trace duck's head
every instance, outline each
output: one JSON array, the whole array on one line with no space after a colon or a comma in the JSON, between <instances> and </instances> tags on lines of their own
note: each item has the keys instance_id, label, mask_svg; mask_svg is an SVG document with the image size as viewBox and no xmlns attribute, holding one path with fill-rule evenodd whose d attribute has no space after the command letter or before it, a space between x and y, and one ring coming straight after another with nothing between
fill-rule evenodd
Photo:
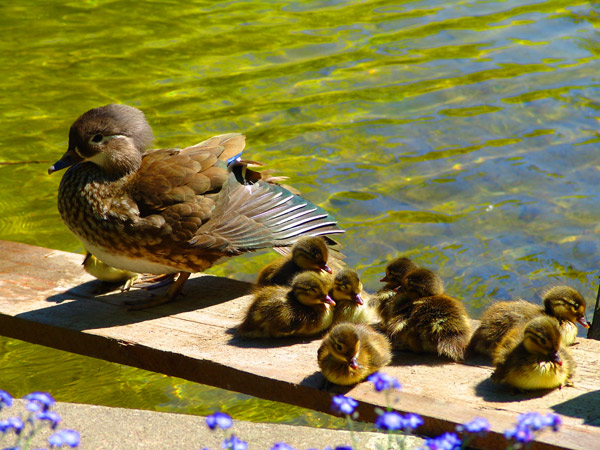
<instances>
[{"instance_id":1,"label":"duck's head","mask_svg":"<svg viewBox=\"0 0 600 450\"><path fill-rule=\"evenodd\" d=\"M355 370L359 367L357 359L360 348L360 339L354 325L350 323L341 323L334 327L329 334L327 341L331 354L338 360L346 362L348 366Z\"/></svg>"},{"instance_id":2,"label":"duck's head","mask_svg":"<svg viewBox=\"0 0 600 450\"><path fill-rule=\"evenodd\" d=\"M527 323L524 332L523 343L527 351L533 355L537 355L548 361L554 362L562 366L562 362L559 351L561 340L560 331L558 323L554 318L546 316L542 316L534 319Z\"/></svg>"},{"instance_id":3,"label":"duck's head","mask_svg":"<svg viewBox=\"0 0 600 450\"><path fill-rule=\"evenodd\" d=\"M111 104L97 108L91 109L79 117L70 128L68 148L60 160L47 170L49 174L83 161L89 161L100 167L107 174L120 176L139 169L142 152L150 146L154 139L152 130L141 111L129 106L118 104Z\"/></svg>"},{"instance_id":4,"label":"duck's head","mask_svg":"<svg viewBox=\"0 0 600 450\"><path fill-rule=\"evenodd\" d=\"M412 270L417 269L417 265L412 262L409 258L400 257L393 260L386 266L385 275L380 281L386 283L385 288L392 290L400 286L405 275Z\"/></svg>"},{"instance_id":5,"label":"duck's head","mask_svg":"<svg viewBox=\"0 0 600 450\"><path fill-rule=\"evenodd\" d=\"M543 302L546 313L560 320L567 320L571 322L578 323L587 328L590 326L585 317L586 305L586 301L577 290L567 286L556 286L549 289L543 296Z\"/></svg>"},{"instance_id":6,"label":"duck's head","mask_svg":"<svg viewBox=\"0 0 600 450\"><path fill-rule=\"evenodd\" d=\"M411 299L415 300L420 298L429 297L436 295L440 295L444 293L444 287L441 278L432 271L424 268L418 268L406 274L402 281L401 290L407 294Z\"/></svg>"},{"instance_id":7,"label":"duck's head","mask_svg":"<svg viewBox=\"0 0 600 450\"><path fill-rule=\"evenodd\" d=\"M360 295L363 286L356 271L349 269L344 269L339 272L336 275L333 282L332 295L333 299L337 302L341 302L345 301L352 302L363 306L364 302Z\"/></svg>"},{"instance_id":8,"label":"duck's head","mask_svg":"<svg viewBox=\"0 0 600 450\"><path fill-rule=\"evenodd\" d=\"M335 305L334 301L328 294L328 287L325 279L315 272L309 271L305 271L295 276L291 284L293 296L300 302L306 305L311 306L323 304Z\"/></svg>"},{"instance_id":9,"label":"duck's head","mask_svg":"<svg viewBox=\"0 0 600 450\"><path fill-rule=\"evenodd\" d=\"M297 266L304 270L309 270L317 272L324 271L328 273L332 273L332 269L327 265L328 257L328 249L324 239L318 236L306 236L297 240L292 247L292 259Z\"/></svg>"}]
</instances>

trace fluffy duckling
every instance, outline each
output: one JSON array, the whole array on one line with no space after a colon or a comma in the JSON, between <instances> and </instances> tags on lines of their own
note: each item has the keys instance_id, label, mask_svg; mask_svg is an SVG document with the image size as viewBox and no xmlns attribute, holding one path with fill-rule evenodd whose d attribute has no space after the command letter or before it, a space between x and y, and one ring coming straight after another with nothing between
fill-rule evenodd
<instances>
[{"instance_id":1,"label":"fluffy duckling","mask_svg":"<svg viewBox=\"0 0 600 450\"><path fill-rule=\"evenodd\" d=\"M386 284L371 298L371 304L377 312L383 323L390 321L397 314L395 310L396 304L404 298L404 293L395 291L401 286L403 279L409 272L418 268L409 258L400 257L393 260L386 266L385 275L380 281Z\"/></svg>"},{"instance_id":2,"label":"fluffy duckling","mask_svg":"<svg viewBox=\"0 0 600 450\"><path fill-rule=\"evenodd\" d=\"M321 237L313 236L308 237L303 237L297 240L292 247L290 255L272 262L265 266L260 272L257 279L257 286L278 285L289 285L294 276L303 271L313 271L319 273L322 271L332 274L332 270L327 264L329 253L325 240Z\"/></svg>"},{"instance_id":3,"label":"fluffy duckling","mask_svg":"<svg viewBox=\"0 0 600 450\"><path fill-rule=\"evenodd\" d=\"M554 318L547 316L539 316L530 321L525 326L512 328L503 338L493 353L493 361L496 369L492 375L492 380L496 383L505 384L519 390L553 389L567 385L571 385L570 379L574 372L575 364L568 350L561 345L561 335L558 322Z\"/></svg>"},{"instance_id":4,"label":"fluffy duckling","mask_svg":"<svg viewBox=\"0 0 600 450\"><path fill-rule=\"evenodd\" d=\"M546 291L542 298L543 306L538 305L522 300L493 303L482 315L480 325L473 334L469 346L469 350L491 357L496 346L509 330L515 327L520 327L535 317L546 315L558 320L564 345L572 345L576 339L577 333L576 321L588 329L589 325L585 318L586 303L582 296L574 289L567 286L555 286Z\"/></svg>"},{"instance_id":5,"label":"fluffy duckling","mask_svg":"<svg viewBox=\"0 0 600 450\"><path fill-rule=\"evenodd\" d=\"M390 343L386 337L365 324L354 324L346 322L334 326L323 340L317 354L319 366L324 376L329 381L341 385L351 385L359 382L389 363L392 356Z\"/></svg>"},{"instance_id":6,"label":"fluffy duckling","mask_svg":"<svg viewBox=\"0 0 600 450\"><path fill-rule=\"evenodd\" d=\"M418 269L408 273L403 280L402 286L405 292L405 298L395 309L399 313L384 326L395 349L412 351L418 353L433 353L441 356L445 356L455 361L464 359L464 353L470 338L470 322L466 311L461 302L443 293L443 283L437 275L428 269Z\"/></svg>"},{"instance_id":7,"label":"fluffy duckling","mask_svg":"<svg viewBox=\"0 0 600 450\"><path fill-rule=\"evenodd\" d=\"M333 285L329 294L336 303L334 310L334 316L333 323L349 322L356 323L369 323L372 318L371 309L365 303L361 294L363 286L356 271L349 269L344 269L337 273L333 281Z\"/></svg>"},{"instance_id":8,"label":"fluffy duckling","mask_svg":"<svg viewBox=\"0 0 600 450\"><path fill-rule=\"evenodd\" d=\"M589 328L590 326L585 317L586 307L586 302L582 295L576 290L567 286L554 286L545 292L542 299L544 308L544 313L557 319L560 327L562 343L567 346L572 345L575 341L578 332L576 323L580 324L585 328Z\"/></svg>"},{"instance_id":9,"label":"fluffy duckling","mask_svg":"<svg viewBox=\"0 0 600 450\"><path fill-rule=\"evenodd\" d=\"M315 335L329 328L333 319L333 310L330 306L336 303L328 296L328 285L320 275L310 270L299 274L293 279L291 287L279 286L267 286L257 289L254 294L254 301L250 306L245 319L238 327L240 335L247 338L266 337L305 336Z\"/></svg>"},{"instance_id":10,"label":"fluffy duckling","mask_svg":"<svg viewBox=\"0 0 600 450\"><path fill-rule=\"evenodd\" d=\"M126 270L118 269L108 265L101 261L89 252L88 251L82 264L85 271L99 280L106 283L110 283L114 284L119 283L123 283L121 290L129 290L138 277L137 273Z\"/></svg>"}]
</instances>

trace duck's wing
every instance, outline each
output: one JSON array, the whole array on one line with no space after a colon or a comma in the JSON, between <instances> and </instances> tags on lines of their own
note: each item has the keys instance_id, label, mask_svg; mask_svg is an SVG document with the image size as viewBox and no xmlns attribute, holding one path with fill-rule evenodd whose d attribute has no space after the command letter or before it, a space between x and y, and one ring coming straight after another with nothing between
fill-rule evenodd
<instances>
[{"instance_id":1,"label":"duck's wing","mask_svg":"<svg viewBox=\"0 0 600 450\"><path fill-rule=\"evenodd\" d=\"M233 254L264 248L289 246L301 236L316 236L343 233L333 218L325 210L290 192L281 186L260 180L253 184L240 184L233 172L218 195L211 219L201 226L190 241L194 247L218 249Z\"/></svg>"},{"instance_id":2,"label":"duck's wing","mask_svg":"<svg viewBox=\"0 0 600 450\"><path fill-rule=\"evenodd\" d=\"M129 185L129 195L137 203L141 217L153 214L160 213L171 206L181 204L187 204L193 209L205 210L213 206L213 201L203 201L203 195L218 192L227 179L228 173L225 162L233 156L242 152L245 144L245 136L237 133L231 133L213 137L196 145L182 149L169 149L151 150L143 155L142 164L135 177Z\"/></svg>"}]
</instances>

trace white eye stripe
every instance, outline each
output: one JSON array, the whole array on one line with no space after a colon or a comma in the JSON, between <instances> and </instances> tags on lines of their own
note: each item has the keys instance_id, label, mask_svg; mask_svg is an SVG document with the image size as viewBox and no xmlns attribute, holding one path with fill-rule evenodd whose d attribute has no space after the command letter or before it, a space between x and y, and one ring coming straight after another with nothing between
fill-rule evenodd
<instances>
[{"instance_id":1,"label":"white eye stripe","mask_svg":"<svg viewBox=\"0 0 600 450\"><path fill-rule=\"evenodd\" d=\"M114 135L102 136L102 137L101 141L97 142L93 140L95 136L96 136L101 133L98 133L94 135L89 139L89 143L92 145L97 145L103 143L112 139L122 138L126 138L126 136L122 135Z\"/></svg>"}]
</instances>

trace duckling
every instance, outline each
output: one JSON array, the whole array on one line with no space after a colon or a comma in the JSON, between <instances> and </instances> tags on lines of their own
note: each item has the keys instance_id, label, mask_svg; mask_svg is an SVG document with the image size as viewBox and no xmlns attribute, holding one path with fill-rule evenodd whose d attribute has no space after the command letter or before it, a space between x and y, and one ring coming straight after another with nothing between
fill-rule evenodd
<instances>
[{"instance_id":1,"label":"duckling","mask_svg":"<svg viewBox=\"0 0 600 450\"><path fill-rule=\"evenodd\" d=\"M405 276L402 283L405 293L405 298L397 308L398 314L389 321L385 327L395 349L412 351L418 353L433 353L439 356L445 356L455 361L464 359L464 353L470 338L470 322L466 311L461 302L443 293L443 283L437 275L428 269L418 269L410 272Z\"/></svg>"},{"instance_id":2,"label":"duckling","mask_svg":"<svg viewBox=\"0 0 600 450\"><path fill-rule=\"evenodd\" d=\"M366 305L361 294L363 286L356 271L349 269L344 269L337 273L333 281L333 285L330 290L329 294L336 303L334 310L334 314L333 323L349 322L356 323L368 323L372 320L372 315L370 307Z\"/></svg>"},{"instance_id":3,"label":"duckling","mask_svg":"<svg viewBox=\"0 0 600 450\"><path fill-rule=\"evenodd\" d=\"M563 345L569 346L574 344L577 336L578 331L575 323L579 323L585 328L589 328L590 326L585 317L586 307L586 302L582 295L576 290L567 286L554 286L545 292L542 299L544 308L544 313L549 316L555 317L558 321L560 328Z\"/></svg>"},{"instance_id":4,"label":"duckling","mask_svg":"<svg viewBox=\"0 0 600 450\"><path fill-rule=\"evenodd\" d=\"M496 383L505 384L519 390L553 389L572 384L570 379L574 372L575 364L568 350L561 345L561 336L558 321L551 317L545 315L536 317L523 326L512 328L503 338L493 353L493 362L496 368L492 375L492 381Z\"/></svg>"},{"instance_id":5,"label":"duckling","mask_svg":"<svg viewBox=\"0 0 600 450\"><path fill-rule=\"evenodd\" d=\"M254 294L254 300L250 306L243 322L239 325L238 330L241 336L246 338L267 337L305 336L315 335L327 329L332 324L333 316L333 310L330 306L335 306L335 302L328 295L328 285L320 275L311 271L304 271L293 278L291 287L279 286L266 286L256 290Z\"/></svg>"},{"instance_id":6,"label":"duckling","mask_svg":"<svg viewBox=\"0 0 600 450\"><path fill-rule=\"evenodd\" d=\"M121 290L125 291L130 289L138 277L137 273L126 270L118 269L108 265L101 261L89 252L88 251L82 264L85 271L104 283L108 283L113 284L122 283Z\"/></svg>"},{"instance_id":7,"label":"duckling","mask_svg":"<svg viewBox=\"0 0 600 450\"><path fill-rule=\"evenodd\" d=\"M322 237L313 236L299 238L292 247L291 254L270 263L261 269L257 279L257 286L278 285L289 285L294 276L303 271L314 271L318 273L324 271L331 274L332 270L327 264L329 251L325 241Z\"/></svg>"},{"instance_id":8,"label":"duckling","mask_svg":"<svg viewBox=\"0 0 600 450\"><path fill-rule=\"evenodd\" d=\"M426 297L430 297L444 294L444 287L441 278L432 271L424 268L418 268L410 271L404 276L401 285L394 289L394 295L387 300L385 305L380 305L379 311L382 319L380 324L380 328L390 334L394 334L404 327L414 308L416 300Z\"/></svg>"},{"instance_id":9,"label":"duckling","mask_svg":"<svg viewBox=\"0 0 600 450\"><path fill-rule=\"evenodd\" d=\"M402 299L404 294L394 290L401 286L402 280L407 273L418 268L409 258L400 257L393 260L386 266L385 275L380 281L386 283L372 298L370 303L373 306L384 323L387 322L396 315L395 308L396 303Z\"/></svg>"},{"instance_id":10,"label":"duckling","mask_svg":"<svg viewBox=\"0 0 600 450\"><path fill-rule=\"evenodd\" d=\"M317 354L319 366L324 376L329 381L341 385L351 385L359 382L389 363L392 356L390 343L386 337L365 324L354 324L346 322L335 325L323 340Z\"/></svg>"},{"instance_id":11,"label":"duckling","mask_svg":"<svg viewBox=\"0 0 600 450\"><path fill-rule=\"evenodd\" d=\"M546 291L542 299L543 307L523 300L518 300L494 303L482 315L480 325L473 334L469 347L469 351L473 351L484 355L491 356L496 346L507 332L514 327L519 327L536 317L543 315L553 317L559 321L563 345L573 345L577 335L576 321L586 327L590 327L585 318L586 303L582 296L574 289L567 286L555 286Z\"/></svg>"}]
</instances>

